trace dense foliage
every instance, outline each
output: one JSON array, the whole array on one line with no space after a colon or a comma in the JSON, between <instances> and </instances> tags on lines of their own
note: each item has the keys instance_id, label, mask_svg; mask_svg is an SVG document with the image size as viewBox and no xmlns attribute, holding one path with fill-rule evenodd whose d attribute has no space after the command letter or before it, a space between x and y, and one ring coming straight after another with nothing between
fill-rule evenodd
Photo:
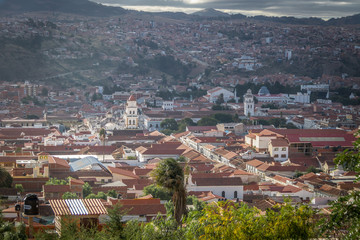
<instances>
[{"instance_id":1,"label":"dense foliage","mask_svg":"<svg viewBox=\"0 0 360 240\"><path fill-rule=\"evenodd\" d=\"M0 187L7 187L7 188L11 187L13 180L13 179L10 174L10 173L7 172L4 168L0 167Z\"/></svg>"}]
</instances>

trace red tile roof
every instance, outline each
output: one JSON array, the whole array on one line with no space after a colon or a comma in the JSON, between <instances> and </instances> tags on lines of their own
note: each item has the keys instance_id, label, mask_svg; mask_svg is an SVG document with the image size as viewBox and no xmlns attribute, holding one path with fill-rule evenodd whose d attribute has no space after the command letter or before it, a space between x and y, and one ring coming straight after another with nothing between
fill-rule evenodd
<instances>
[{"instance_id":1,"label":"red tile roof","mask_svg":"<svg viewBox=\"0 0 360 240\"><path fill-rule=\"evenodd\" d=\"M128 101L136 101L136 98L134 94L133 94L129 97Z\"/></svg>"},{"instance_id":2,"label":"red tile roof","mask_svg":"<svg viewBox=\"0 0 360 240\"><path fill-rule=\"evenodd\" d=\"M125 176L130 177L136 179L140 178L138 177L140 176L135 175L133 172L118 168L108 166L110 167L108 167L109 171L113 174L116 174Z\"/></svg>"}]
</instances>

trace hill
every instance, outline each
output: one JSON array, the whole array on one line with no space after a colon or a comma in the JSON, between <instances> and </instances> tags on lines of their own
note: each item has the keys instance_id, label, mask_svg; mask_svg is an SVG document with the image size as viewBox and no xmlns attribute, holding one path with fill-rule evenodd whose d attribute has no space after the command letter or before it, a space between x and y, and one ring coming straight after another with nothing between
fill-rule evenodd
<instances>
[{"instance_id":1,"label":"hill","mask_svg":"<svg viewBox=\"0 0 360 240\"><path fill-rule=\"evenodd\" d=\"M219 11L216 10L212 8L208 8L206 9L192 13L192 15L196 15L196 16L212 18L226 17L230 17L230 15L226 13Z\"/></svg>"},{"instance_id":2,"label":"hill","mask_svg":"<svg viewBox=\"0 0 360 240\"><path fill-rule=\"evenodd\" d=\"M329 20L327 22L328 25L351 25L360 24L360 14L355 14L355 15L339 18L332 18Z\"/></svg>"},{"instance_id":3,"label":"hill","mask_svg":"<svg viewBox=\"0 0 360 240\"><path fill-rule=\"evenodd\" d=\"M117 7L110 7L106 6L86 0L28 0L5 0L0 2L0 13L1 15L5 14L42 11L57 12L75 14L83 15L88 16L95 16L102 17L114 15L120 15L126 12L123 8Z\"/></svg>"}]
</instances>

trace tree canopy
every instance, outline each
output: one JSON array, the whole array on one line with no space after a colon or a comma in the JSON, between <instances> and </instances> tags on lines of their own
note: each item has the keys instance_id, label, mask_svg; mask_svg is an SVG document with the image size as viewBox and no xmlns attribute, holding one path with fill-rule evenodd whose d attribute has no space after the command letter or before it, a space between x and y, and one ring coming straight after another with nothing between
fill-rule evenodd
<instances>
[{"instance_id":1,"label":"tree canopy","mask_svg":"<svg viewBox=\"0 0 360 240\"><path fill-rule=\"evenodd\" d=\"M0 167L0 187L3 187L10 188L12 184L13 180L13 179L10 174L10 173L5 170L4 168Z\"/></svg>"}]
</instances>

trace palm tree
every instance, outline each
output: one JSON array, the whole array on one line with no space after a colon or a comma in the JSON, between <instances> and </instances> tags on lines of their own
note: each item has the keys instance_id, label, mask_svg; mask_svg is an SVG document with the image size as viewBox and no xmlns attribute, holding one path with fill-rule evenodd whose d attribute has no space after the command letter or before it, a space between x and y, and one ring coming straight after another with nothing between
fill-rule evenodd
<instances>
[{"instance_id":1,"label":"palm tree","mask_svg":"<svg viewBox=\"0 0 360 240\"><path fill-rule=\"evenodd\" d=\"M157 167L157 168L153 170L152 175L156 183L157 184L167 189L174 194L172 198L174 206L174 217L178 224L180 224L182 216L186 213L186 189L184 181L184 172L182 168L174 158L168 158L161 161Z\"/></svg>"}]
</instances>

